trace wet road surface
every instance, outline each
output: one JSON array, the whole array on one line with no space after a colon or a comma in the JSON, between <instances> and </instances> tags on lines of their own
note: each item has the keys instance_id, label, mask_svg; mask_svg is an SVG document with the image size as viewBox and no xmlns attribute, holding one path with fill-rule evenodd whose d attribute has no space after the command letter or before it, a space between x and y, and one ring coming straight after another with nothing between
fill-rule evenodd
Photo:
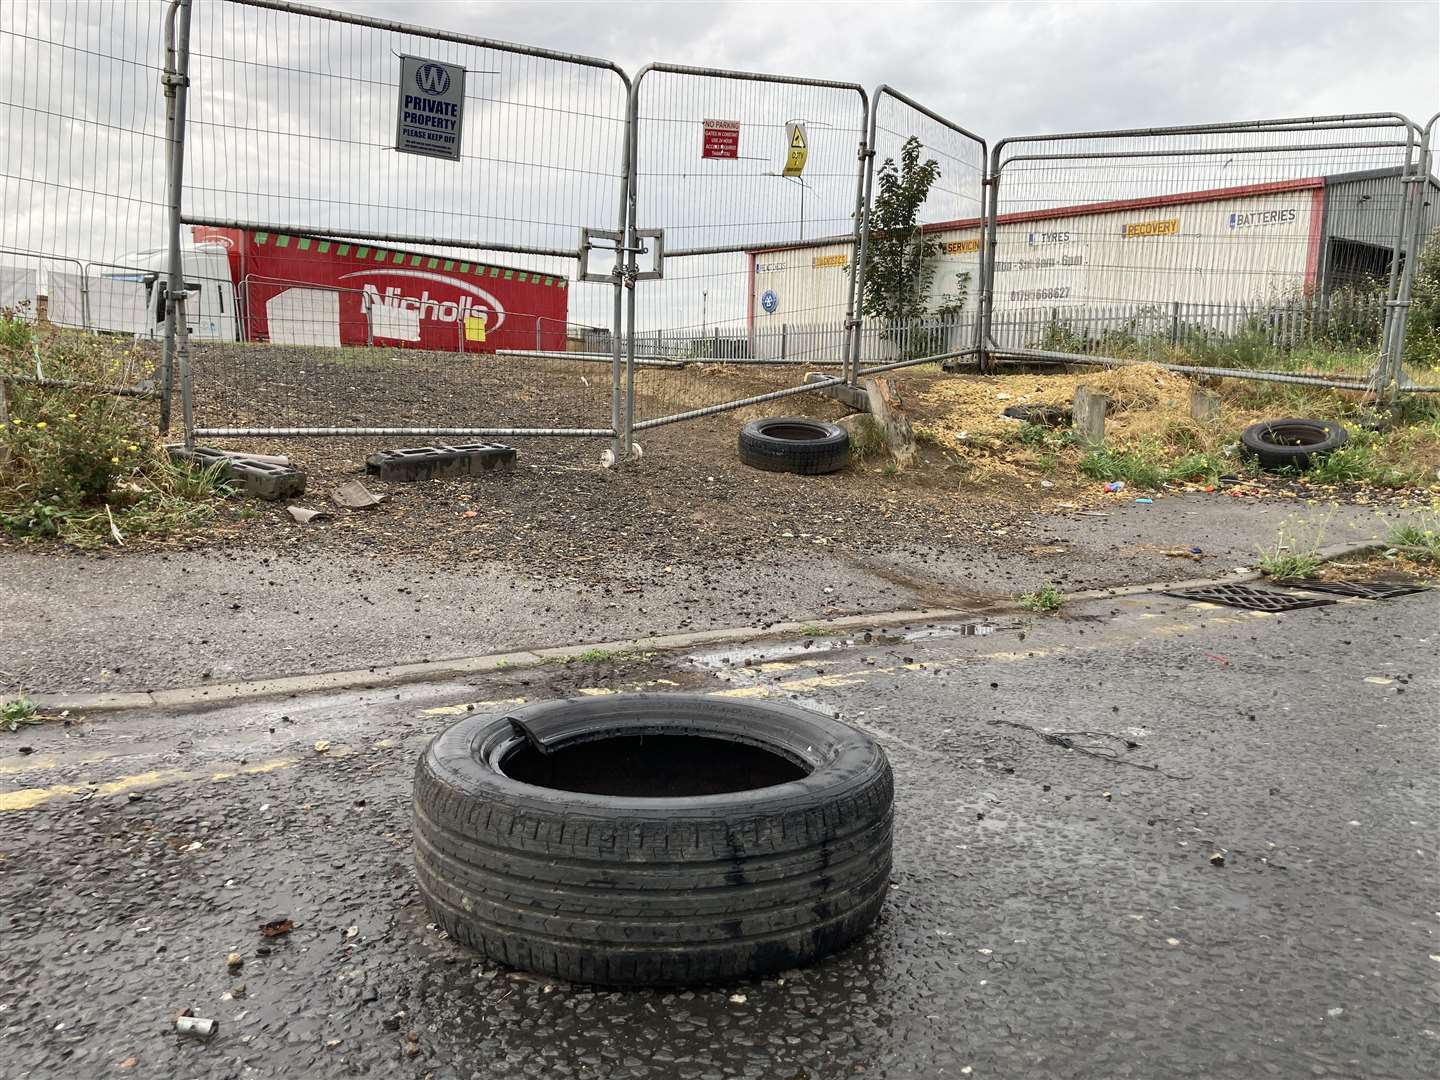
<instances>
[{"instance_id":1,"label":"wet road surface","mask_svg":"<svg viewBox=\"0 0 1440 1080\"><path fill-rule=\"evenodd\" d=\"M1057 618L1003 620L846 640L818 639L639 662L559 665L459 684L22 730L0 746L0 886L5 932L0 958L0 1077L612 1077L616 1078L1061 1077L1341 1077L1419 1080L1440 1061L1440 948L1436 847L1440 752L1440 594L1260 616L1151 596L1086 605ZM840 957L771 979L686 991L611 992L563 984L482 963L428 926L410 870L409 795L414 760L429 738L457 715L518 699L638 688L795 699L865 727L884 742L898 779L895 869L890 899L873 933ZM221 1023L208 1043L176 1036L173 1017L184 1007ZM296 923L290 934L267 940L258 926L283 915Z\"/></svg>"}]
</instances>

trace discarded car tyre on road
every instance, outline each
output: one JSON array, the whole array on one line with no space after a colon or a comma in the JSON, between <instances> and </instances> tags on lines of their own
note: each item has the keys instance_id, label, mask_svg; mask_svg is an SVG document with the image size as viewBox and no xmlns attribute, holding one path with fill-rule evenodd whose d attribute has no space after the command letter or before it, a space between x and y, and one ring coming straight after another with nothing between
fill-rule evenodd
<instances>
[{"instance_id":1,"label":"discarded car tyre on road","mask_svg":"<svg viewBox=\"0 0 1440 1080\"><path fill-rule=\"evenodd\" d=\"M497 961L573 981L609 985L669 985L705 983L757 975L810 962L849 944L873 923L890 885L893 784L889 762L876 742L849 726L795 706L682 694L635 694L540 703L505 714L467 718L436 737L420 760L413 794L416 865L420 892L435 922L452 937Z\"/></svg>"},{"instance_id":2,"label":"discarded car tyre on road","mask_svg":"<svg viewBox=\"0 0 1440 1080\"><path fill-rule=\"evenodd\" d=\"M1302 469L1308 468L1314 460L1344 446L1348 440L1348 434L1342 425L1329 421L1295 418L1262 421L1249 427L1242 433L1241 440L1244 450L1255 457L1263 469L1297 468Z\"/></svg>"},{"instance_id":3,"label":"discarded car tyre on road","mask_svg":"<svg viewBox=\"0 0 1440 1080\"><path fill-rule=\"evenodd\" d=\"M753 467L771 471L783 471L812 475L835 472L845 467L849 459L849 434L838 425L823 421L797 417L783 417L753 421L743 426L738 436L738 450L741 461Z\"/></svg>"}]
</instances>

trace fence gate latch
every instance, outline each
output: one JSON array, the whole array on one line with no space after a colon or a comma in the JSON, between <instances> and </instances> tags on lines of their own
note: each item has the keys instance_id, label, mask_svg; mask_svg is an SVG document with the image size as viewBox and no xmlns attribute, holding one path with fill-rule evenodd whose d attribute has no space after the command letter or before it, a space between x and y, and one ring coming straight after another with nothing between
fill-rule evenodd
<instances>
[{"instance_id":1,"label":"fence gate latch","mask_svg":"<svg viewBox=\"0 0 1440 1080\"><path fill-rule=\"evenodd\" d=\"M579 262L577 280L585 282L604 283L613 283L616 276L616 269L604 273L591 272L589 268L589 258L592 250L598 250L616 255L616 268L621 266L620 252L623 246L623 232L618 230L604 230L582 227L580 231ZM595 240L603 240L609 243L597 245Z\"/></svg>"}]
</instances>

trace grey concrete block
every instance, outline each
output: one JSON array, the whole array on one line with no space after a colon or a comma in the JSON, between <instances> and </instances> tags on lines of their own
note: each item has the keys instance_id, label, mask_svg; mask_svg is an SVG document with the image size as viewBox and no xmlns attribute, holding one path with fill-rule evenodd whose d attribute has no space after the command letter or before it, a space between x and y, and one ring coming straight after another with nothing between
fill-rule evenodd
<instances>
[{"instance_id":1,"label":"grey concrete block","mask_svg":"<svg viewBox=\"0 0 1440 1080\"><path fill-rule=\"evenodd\" d=\"M506 472L513 471L517 454L514 448L499 444L465 443L452 445L446 444L378 451L367 458L367 472L383 481L412 482L425 480L475 476L497 471Z\"/></svg>"},{"instance_id":2,"label":"grey concrete block","mask_svg":"<svg viewBox=\"0 0 1440 1080\"><path fill-rule=\"evenodd\" d=\"M230 483L250 495L268 501L295 498L303 494L306 487L306 475L295 467L278 465L271 462L244 458L230 458Z\"/></svg>"},{"instance_id":3,"label":"grey concrete block","mask_svg":"<svg viewBox=\"0 0 1440 1080\"><path fill-rule=\"evenodd\" d=\"M818 392L837 400L851 408L863 412L869 410L868 393L862 388L849 386L842 383L816 388ZM807 374L805 379L806 383L819 382L835 376L821 372L812 372Z\"/></svg>"}]
</instances>

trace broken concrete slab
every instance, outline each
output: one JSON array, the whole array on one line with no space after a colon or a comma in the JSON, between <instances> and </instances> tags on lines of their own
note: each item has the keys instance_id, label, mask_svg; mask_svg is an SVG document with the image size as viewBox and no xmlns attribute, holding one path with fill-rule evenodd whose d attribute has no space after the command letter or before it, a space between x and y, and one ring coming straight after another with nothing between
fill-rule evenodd
<instances>
[{"instance_id":1,"label":"broken concrete slab","mask_svg":"<svg viewBox=\"0 0 1440 1080\"><path fill-rule=\"evenodd\" d=\"M364 509L376 506L383 502L386 496L373 493L357 480L345 483L331 492L331 498L339 506L349 509Z\"/></svg>"},{"instance_id":2,"label":"broken concrete slab","mask_svg":"<svg viewBox=\"0 0 1440 1080\"><path fill-rule=\"evenodd\" d=\"M405 482L473 476L496 471L513 471L516 457L516 449L500 444L462 443L382 450L367 457L367 472L383 481Z\"/></svg>"}]
</instances>

